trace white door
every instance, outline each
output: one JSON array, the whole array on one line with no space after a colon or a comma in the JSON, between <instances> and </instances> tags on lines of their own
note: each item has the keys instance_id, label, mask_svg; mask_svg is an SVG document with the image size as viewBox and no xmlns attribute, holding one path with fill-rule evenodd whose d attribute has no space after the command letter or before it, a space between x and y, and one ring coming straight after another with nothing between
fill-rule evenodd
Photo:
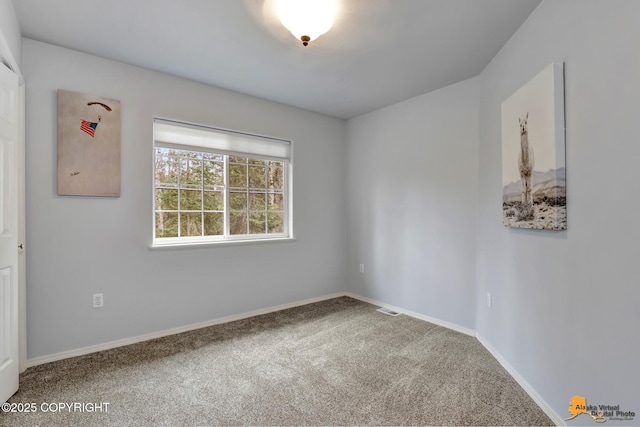
<instances>
[{"instance_id":1,"label":"white door","mask_svg":"<svg viewBox=\"0 0 640 427\"><path fill-rule=\"evenodd\" d=\"M18 144L19 96L17 75L0 62L0 402L4 402L18 390L19 360L18 317L18 282L17 278L18 264Z\"/></svg>"}]
</instances>

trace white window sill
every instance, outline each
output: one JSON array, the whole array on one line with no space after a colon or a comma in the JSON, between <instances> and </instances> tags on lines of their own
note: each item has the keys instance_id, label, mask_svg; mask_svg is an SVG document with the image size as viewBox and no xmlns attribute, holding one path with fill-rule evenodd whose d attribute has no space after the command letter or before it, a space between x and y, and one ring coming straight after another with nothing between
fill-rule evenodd
<instances>
[{"instance_id":1,"label":"white window sill","mask_svg":"<svg viewBox=\"0 0 640 427\"><path fill-rule=\"evenodd\" d=\"M181 242L173 241L169 242L155 241L148 248L153 250L160 249L179 249L183 248L187 249L191 248L210 247L237 246L269 243L292 242L296 241L296 237L278 237L276 238L252 239L223 240L213 241L209 240L197 241L187 241Z\"/></svg>"}]
</instances>

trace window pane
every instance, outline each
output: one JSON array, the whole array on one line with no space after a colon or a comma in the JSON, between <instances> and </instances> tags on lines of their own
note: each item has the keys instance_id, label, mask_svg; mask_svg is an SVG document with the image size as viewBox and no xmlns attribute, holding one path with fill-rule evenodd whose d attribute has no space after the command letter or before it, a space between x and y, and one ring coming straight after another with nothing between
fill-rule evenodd
<instances>
[{"instance_id":1,"label":"window pane","mask_svg":"<svg viewBox=\"0 0 640 427\"><path fill-rule=\"evenodd\" d=\"M222 192L218 192L204 191L204 198L203 202L205 211L216 210L224 210L224 198Z\"/></svg>"},{"instance_id":2,"label":"window pane","mask_svg":"<svg viewBox=\"0 0 640 427\"><path fill-rule=\"evenodd\" d=\"M268 233L283 233L283 212L268 212Z\"/></svg>"},{"instance_id":3,"label":"window pane","mask_svg":"<svg viewBox=\"0 0 640 427\"><path fill-rule=\"evenodd\" d=\"M176 188L178 184L179 164L178 159L174 157L162 156L156 156L155 169L155 186L172 187Z\"/></svg>"},{"instance_id":4,"label":"window pane","mask_svg":"<svg viewBox=\"0 0 640 427\"><path fill-rule=\"evenodd\" d=\"M202 194L200 190L180 190L180 210L202 210Z\"/></svg>"},{"instance_id":5,"label":"window pane","mask_svg":"<svg viewBox=\"0 0 640 427\"><path fill-rule=\"evenodd\" d=\"M232 187L247 187L247 166L245 165L229 164L229 185Z\"/></svg>"},{"instance_id":6,"label":"window pane","mask_svg":"<svg viewBox=\"0 0 640 427\"><path fill-rule=\"evenodd\" d=\"M181 163L180 184L181 188L200 188L202 185L202 161L194 160L186 158L180 158Z\"/></svg>"},{"instance_id":7,"label":"window pane","mask_svg":"<svg viewBox=\"0 0 640 427\"><path fill-rule=\"evenodd\" d=\"M266 188L266 168L261 166L249 166L249 188Z\"/></svg>"},{"instance_id":8,"label":"window pane","mask_svg":"<svg viewBox=\"0 0 640 427\"><path fill-rule=\"evenodd\" d=\"M156 230L156 238L171 237L178 237L178 213L156 213L156 224L155 222Z\"/></svg>"},{"instance_id":9,"label":"window pane","mask_svg":"<svg viewBox=\"0 0 640 427\"><path fill-rule=\"evenodd\" d=\"M190 159L198 160L202 160L202 152L192 151L183 150L179 150L180 156Z\"/></svg>"},{"instance_id":10,"label":"window pane","mask_svg":"<svg viewBox=\"0 0 640 427\"><path fill-rule=\"evenodd\" d=\"M224 212L216 212L214 213L204 213L204 236L222 235L224 232Z\"/></svg>"},{"instance_id":11,"label":"window pane","mask_svg":"<svg viewBox=\"0 0 640 427\"><path fill-rule=\"evenodd\" d=\"M202 214L198 212L199 213L180 213L180 236L202 236Z\"/></svg>"},{"instance_id":12,"label":"window pane","mask_svg":"<svg viewBox=\"0 0 640 427\"><path fill-rule=\"evenodd\" d=\"M217 189L217 187L222 187L224 184L224 164L219 162L214 162L205 161L203 164L203 180L205 189Z\"/></svg>"},{"instance_id":13,"label":"window pane","mask_svg":"<svg viewBox=\"0 0 640 427\"><path fill-rule=\"evenodd\" d=\"M249 164L256 165L265 165L269 162L263 160L253 159L249 159Z\"/></svg>"},{"instance_id":14,"label":"window pane","mask_svg":"<svg viewBox=\"0 0 640 427\"><path fill-rule=\"evenodd\" d=\"M266 233L266 214L263 212L251 212L249 222L250 234L262 234Z\"/></svg>"},{"instance_id":15,"label":"window pane","mask_svg":"<svg viewBox=\"0 0 640 427\"><path fill-rule=\"evenodd\" d=\"M155 151L156 156L159 156L168 155L171 149L162 147L157 147L156 146Z\"/></svg>"},{"instance_id":16,"label":"window pane","mask_svg":"<svg viewBox=\"0 0 640 427\"><path fill-rule=\"evenodd\" d=\"M231 192L229 201L230 209L233 210L247 210L247 197L246 193Z\"/></svg>"},{"instance_id":17,"label":"window pane","mask_svg":"<svg viewBox=\"0 0 640 427\"><path fill-rule=\"evenodd\" d=\"M269 193L268 196L268 209L271 210L280 211L284 211L284 198L282 193Z\"/></svg>"},{"instance_id":18,"label":"window pane","mask_svg":"<svg viewBox=\"0 0 640 427\"><path fill-rule=\"evenodd\" d=\"M282 167L270 167L268 174L268 185L270 189L275 189L282 190L284 187L284 175ZM273 164L274 162L270 162Z\"/></svg>"},{"instance_id":19,"label":"window pane","mask_svg":"<svg viewBox=\"0 0 640 427\"><path fill-rule=\"evenodd\" d=\"M156 191L155 210L178 210L178 190L162 189L157 189Z\"/></svg>"},{"instance_id":20,"label":"window pane","mask_svg":"<svg viewBox=\"0 0 640 427\"><path fill-rule=\"evenodd\" d=\"M249 193L249 209L253 211L262 211L266 210L266 193Z\"/></svg>"},{"instance_id":21,"label":"window pane","mask_svg":"<svg viewBox=\"0 0 640 427\"><path fill-rule=\"evenodd\" d=\"M242 163L246 164L248 159L246 157L242 157L230 156L229 158L229 162L234 163Z\"/></svg>"},{"instance_id":22,"label":"window pane","mask_svg":"<svg viewBox=\"0 0 640 427\"><path fill-rule=\"evenodd\" d=\"M230 234L234 235L243 234L247 234L247 217L246 213L241 213L232 212L230 215Z\"/></svg>"},{"instance_id":23,"label":"window pane","mask_svg":"<svg viewBox=\"0 0 640 427\"><path fill-rule=\"evenodd\" d=\"M224 156L222 155L212 153L208 153L206 152L201 154L203 154L203 159L205 160L223 162L224 160Z\"/></svg>"}]
</instances>

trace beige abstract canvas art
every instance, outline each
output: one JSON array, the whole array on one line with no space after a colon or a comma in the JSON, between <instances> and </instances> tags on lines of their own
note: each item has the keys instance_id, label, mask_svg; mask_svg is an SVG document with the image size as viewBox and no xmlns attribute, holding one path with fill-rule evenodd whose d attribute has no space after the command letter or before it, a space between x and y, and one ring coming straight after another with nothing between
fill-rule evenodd
<instances>
[{"instance_id":1,"label":"beige abstract canvas art","mask_svg":"<svg viewBox=\"0 0 640 427\"><path fill-rule=\"evenodd\" d=\"M121 163L120 157L121 147L121 106L120 101L64 90L58 90L58 125L57 138L58 160L57 181L58 195L93 196L120 197Z\"/></svg>"}]
</instances>

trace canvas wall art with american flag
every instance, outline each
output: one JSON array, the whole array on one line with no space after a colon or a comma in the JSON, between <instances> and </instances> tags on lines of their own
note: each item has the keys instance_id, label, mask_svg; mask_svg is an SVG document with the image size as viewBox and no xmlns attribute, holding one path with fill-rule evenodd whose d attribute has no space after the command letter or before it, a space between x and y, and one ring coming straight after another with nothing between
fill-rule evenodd
<instances>
[{"instance_id":1,"label":"canvas wall art with american flag","mask_svg":"<svg viewBox=\"0 0 640 427\"><path fill-rule=\"evenodd\" d=\"M74 92L60 89L58 96L58 195L119 197L120 193L121 108L120 101L93 95Z\"/></svg>"}]
</instances>

